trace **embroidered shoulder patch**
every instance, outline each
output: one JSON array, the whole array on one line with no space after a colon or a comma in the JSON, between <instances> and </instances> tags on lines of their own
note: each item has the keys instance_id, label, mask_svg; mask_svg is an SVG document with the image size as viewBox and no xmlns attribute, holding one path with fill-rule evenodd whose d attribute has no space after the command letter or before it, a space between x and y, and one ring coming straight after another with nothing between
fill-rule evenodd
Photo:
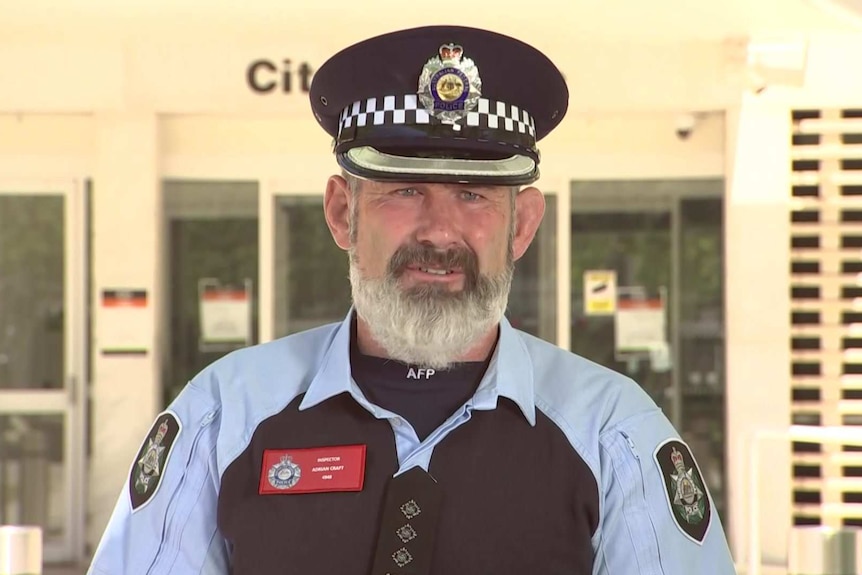
<instances>
[{"instance_id":1,"label":"embroidered shoulder patch","mask_svg":"<svg viewBox=\"0 0 862 575\"><path fill-rule=\"evenodd\" d=\"M158 490L175 442L180 433L182 427L177 417L171 411L166 411L159 414L147 435L133 463L129 481L129 488L132 511L137 511L152 499Z\"/></svg>"},{"instance_id":2,"label":"embroidered shoulder patch","mask_svg":"<svg viewBox=\"0 0 862 575\"><path fill-rule=\"evenodd\" d=\"M702 544L711 523L712 510L707 488L697 464L688 446L680 440L669 439L658 446L654 453L654 459L658 467L666 489L666 496L670 512L678 528L690 539L698 544Z\"/></svg>"}]
</instances>

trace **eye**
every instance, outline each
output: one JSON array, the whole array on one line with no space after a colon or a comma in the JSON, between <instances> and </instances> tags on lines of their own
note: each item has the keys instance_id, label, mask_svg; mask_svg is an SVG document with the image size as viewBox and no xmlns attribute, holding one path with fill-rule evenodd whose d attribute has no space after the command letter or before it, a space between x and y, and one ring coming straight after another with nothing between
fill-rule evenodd
<instances>
[{"instance_id":1,"label":"eye","mask_svg":"<svg viewBox=\"0 0 862 575\"><path fill-rule=\"evenodd\" d=\"M473 202L478 200L482 198L479 194L469 191L461 191L461 198L469 202Z\"/></svg>"},{"instance_id":2,"label":"eye","mask_svg":"<svg viewBox=\"0 0 862 575\"><path fill-rule=\"evenodd\" d=\"M405 188L401 189L395 190L394 194L404 197L411 197L416 195L420 192L414 188Z\"/></svg>"}]
</instances>

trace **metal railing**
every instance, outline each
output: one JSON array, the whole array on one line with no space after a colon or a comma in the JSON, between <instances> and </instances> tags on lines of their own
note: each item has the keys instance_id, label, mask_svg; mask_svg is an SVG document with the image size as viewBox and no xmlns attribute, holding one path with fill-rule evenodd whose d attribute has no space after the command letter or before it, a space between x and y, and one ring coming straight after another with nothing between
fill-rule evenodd
<instances>
[{"instance_id":1,"label":"metal railing","mask_svg":"<svg viewBox=\"0 0 862 575\"><path fill-rule=\"evenodd\" d=\"M753 433L748 448L749 467L748 472L748 506L749 520L748 524L747 575L762 575L762 561L760 529L761 514L759 496L759 490L761 478L760 445L765 440L799 441L816 443L839 444L862 446L862 427L830 426L790 426L785 429L760 430ZM840 504L827 504L821 506L837 513L844 506ZM788 536L792 535L792 525Z\"/></svg>"}]
</instances>

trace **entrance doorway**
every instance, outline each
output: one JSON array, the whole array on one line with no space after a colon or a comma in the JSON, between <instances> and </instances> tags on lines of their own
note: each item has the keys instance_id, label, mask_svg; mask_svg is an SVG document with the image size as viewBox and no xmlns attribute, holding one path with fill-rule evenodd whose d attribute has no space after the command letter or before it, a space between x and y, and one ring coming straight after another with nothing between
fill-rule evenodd
<instances>
[{"instance_id":1,"label":"entrance doorway","mask_svg":"<svg viewBox=\"0 0 862 575\"><path fill-rule=\"evenodd\" d=\"M87 209L85 189L74 183L0 182L0 524L39 525L43 530L45 562L83 560L84 540L86 438L85 434L88 330L87 299Z\"/></svg>"}]
</instances>

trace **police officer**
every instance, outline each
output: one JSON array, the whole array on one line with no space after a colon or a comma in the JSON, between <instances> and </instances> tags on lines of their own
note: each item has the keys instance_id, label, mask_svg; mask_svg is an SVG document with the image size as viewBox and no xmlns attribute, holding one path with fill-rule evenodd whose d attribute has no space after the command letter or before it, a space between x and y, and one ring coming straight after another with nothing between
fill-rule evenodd
<instances>
[{"instance_id":1,"label":"police officer","mask_svg":"<svg viewBox=\"0 0 862 575\"><path fill-rule=\"evenodd\" d=\"M543 194L531 185L539 178L539 141L560 123L567 110L568 91L561 73L542 53L518 40L484 30L452 26L431 26L387 34L354 45L333 56L315 75L310 94L314 117L331 136L341 173L327 180L324 204L326 221L337 245L348 252L353 305L343 321L231 353L198 374L153 424L140 449L91 567L93 575L443 574L724 575L735 573L722 526L694 455L656 405L632 380L513 328L504 317L515 261L527 251L544 213Z\"/></svg>"}]
</instances>

